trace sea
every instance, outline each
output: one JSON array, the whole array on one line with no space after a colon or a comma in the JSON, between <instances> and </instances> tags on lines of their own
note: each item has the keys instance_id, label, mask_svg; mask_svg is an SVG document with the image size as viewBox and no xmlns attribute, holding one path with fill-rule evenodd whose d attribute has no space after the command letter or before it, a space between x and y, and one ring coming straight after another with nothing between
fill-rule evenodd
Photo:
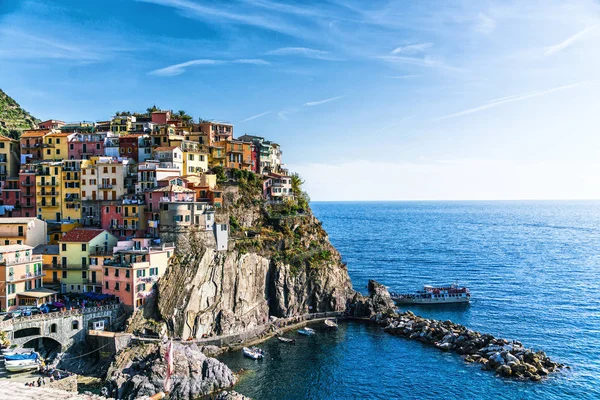
<instances>
[{"instance_id":1,"label":"sea","mask_svg":"<svg viewBox=\"0 0 600 400\"><path fill-rule=\"evenodd\" d=\"M341 322L338 332L329 332L316 325L317 335L307 338L292 332L287 336L298 339L295 347L271 340L261 345L267 355L263 361L252 361L237 353L225 354L221 359L234 370L246 370L234 390L257 399L600 399L600 201L515 201L511 202L313 202L311 206L345 261L355 289L365 293L368 279L374 279L398 292L410 292L429 284L441 284L456 281L472 290L472 304L459 306L409 306L416 315L444 320L449 319L479 331L522 342L525 346L543 350L553 359L572 367L538 383L503 379L481 369L479 364L466 364L460 356L387 334L378 327L362 323Z\"/></svg>"}]
</instances>

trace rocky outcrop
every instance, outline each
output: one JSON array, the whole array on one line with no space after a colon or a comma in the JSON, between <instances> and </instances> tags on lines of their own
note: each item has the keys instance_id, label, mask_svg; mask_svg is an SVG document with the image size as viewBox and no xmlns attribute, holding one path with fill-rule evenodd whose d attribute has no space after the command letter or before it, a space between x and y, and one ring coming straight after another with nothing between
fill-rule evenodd
<instances>
[{"instance_id":1,"label":"rocky outcrop","mask_svg":"<svg viewBox=\"0 0 600 400\"><path fill-rule=\"evenodd\" d=\"M384 314L393 314L395 308L395 304L392 299L386 287L373 280L369 280L368 285L368 297L356 292L350 303L348 311L350 315L359 318L371 318L376 316L380 320Z\"/></svg>"},{"instance_id":2,"label":"rocky outcrop","mask_svg":"<svg viewBox=\"0 0 600 400\"><path fill-rule=\"evenodd\" d=\"M164 383L167 367L164 357L166 346L157 344L140 345L126 349L117 355L107 374L105 390L108 396L120 399L130 399L143 398L164 391ZM235 382L235 376L227 366L216 359L207 357L197 345L173 343L174 372L171 378L171 389L169 393L169 398L178 399L192 399L207 395L232 387Z\"/></svg>"},{"instance_id":3,"label":"rocky outcrop","mask_svg":"<svg viewBox=\"0 0 600 400\"><path fill-rule=\"evenodd\" d=\"M320 223L309 210L294 213L264 205L260 197L240 196L238 190L229 187L226 192L226 205L219 215L219 219L232 221L229 250L218 252L203 240L189 239L188 252L176 255L163 278L158 282L158 313L166 324L170 335L184 339L207 337L217 335L231 335L249 332L266 324L271 316L286 317L315 312L334 311L345 311L349 299L354 295L346 267L341 261L341 256L329 242L328 238Z\"/></svg>"}]
</instances>

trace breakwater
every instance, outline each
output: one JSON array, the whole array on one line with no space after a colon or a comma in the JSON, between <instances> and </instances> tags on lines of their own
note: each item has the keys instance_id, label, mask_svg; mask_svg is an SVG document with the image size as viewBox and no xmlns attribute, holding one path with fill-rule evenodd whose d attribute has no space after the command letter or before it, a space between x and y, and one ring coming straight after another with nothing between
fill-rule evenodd
<instances>
[{"instance_id":1,"label":"breakwater","mask_svg":"<svg viewBox=\"0 0 600 400\"><path fill-rule=\"evenodd\" d=\"M451 321L441 321L419 317L410 311L399 314L377 315L374 319L390 334L421 342L435 347L443 351L450 351L463 355L466 362L476 362L482 364L482 370L495 371L498 376L509 378L523 379L538 381L551 373L567 367L563 364L552 361L543 351L536 351L526 348L518 341L496 338L490 334L483 334Z\"/></svg>"}]
</instances>

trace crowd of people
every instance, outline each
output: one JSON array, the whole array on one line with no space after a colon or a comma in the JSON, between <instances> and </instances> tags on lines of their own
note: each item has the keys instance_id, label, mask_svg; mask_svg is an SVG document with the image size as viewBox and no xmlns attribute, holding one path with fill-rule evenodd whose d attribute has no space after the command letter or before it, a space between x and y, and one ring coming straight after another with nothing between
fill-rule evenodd
<instances>
[{"instance_id":1,"label":"crowd of people","mask_svg":"<svg viewBox=\"0 0 600 400\"><path fill-rule=\"evenodd\" d=\"M30 382L26 382L24 386L31 387L40 387L52 382L63 379L74 374L67 371L61 371L56 369L52 367L42 366L38 372L42 375L37 380Z\"/></svg>"}]
</instances>

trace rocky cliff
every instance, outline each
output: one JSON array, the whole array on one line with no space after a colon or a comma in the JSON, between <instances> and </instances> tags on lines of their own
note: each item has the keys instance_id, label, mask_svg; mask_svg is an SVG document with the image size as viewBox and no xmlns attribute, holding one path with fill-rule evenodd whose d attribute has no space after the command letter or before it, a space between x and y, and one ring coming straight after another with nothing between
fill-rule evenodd
<instances>
[{"instance_id":1,"label":"rocky cliff","mask_svg":"<svg viewBox=\"0 0 600 400\"><path fill-rule=\"evenodd\" d=\"M217 252L209 243L193 233L179 241L184 251L177 254L158 285L157 318L164 320L171 334L184 339L247 332L267 322L271 316L286 317L312 312L343 311L354 294L346 266L342 263L340 255L330 243L326 233L306 203L291 201L278 204L268 204L261 199L259 178L249 174L247 179L240 179L224 188L224 206L218 213L217 218L230 223L229 250Z\"/></svg>"}]
</instances>

